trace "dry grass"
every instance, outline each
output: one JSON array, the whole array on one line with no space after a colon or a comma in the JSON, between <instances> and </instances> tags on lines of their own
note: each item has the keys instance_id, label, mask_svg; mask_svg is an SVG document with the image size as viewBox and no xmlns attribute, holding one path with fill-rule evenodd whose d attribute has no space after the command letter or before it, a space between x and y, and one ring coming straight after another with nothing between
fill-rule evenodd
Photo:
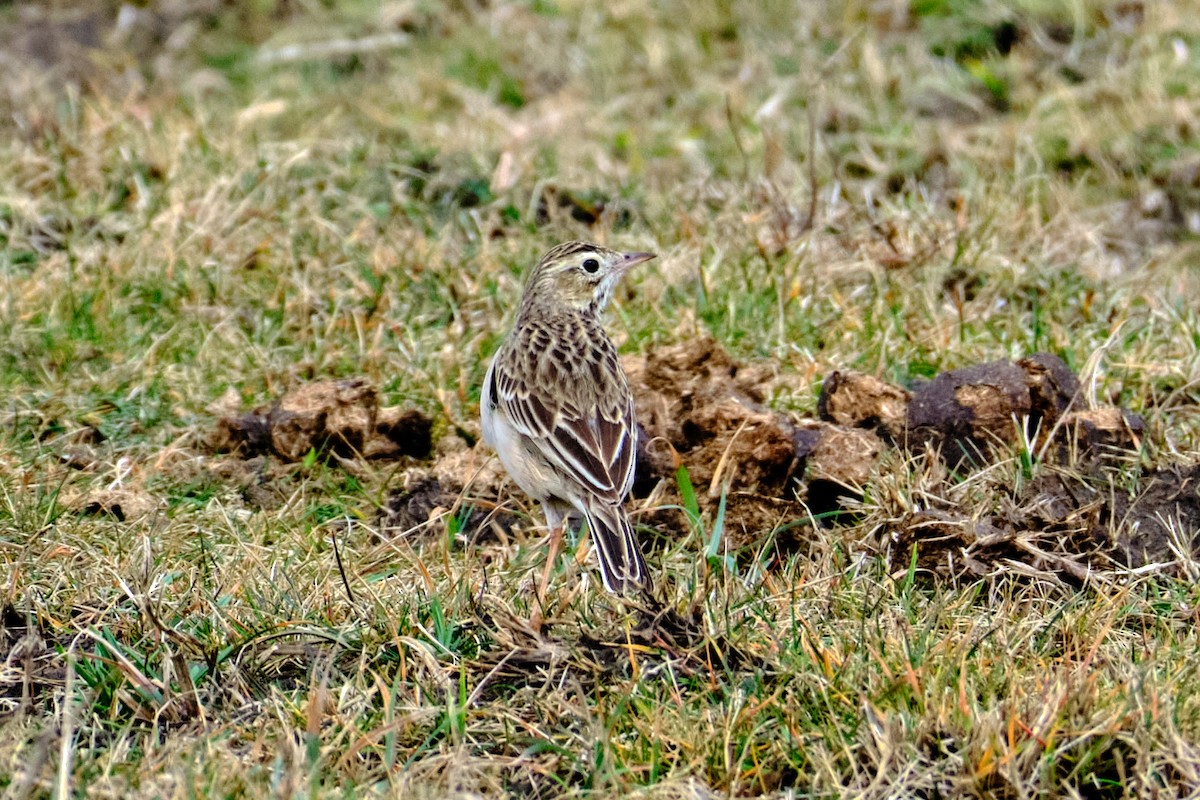
<instances>
[{"instance_id":1,"label":"dry grass","mask_svg":"<svg viewBox=\"0 0 1200 800\"><path fill-rule=\"evenodd\" d=\"M1196 461L1200 364L1196 235L1200 234L1200 4L1127 2L710 3L255 3L180 12L174 3L50 12L0 7L0 424L0 785L9 796L489 796L1186 797L1200 789L1200 602L1195 559L1183 551L1174 570L1123 571L1080 585L1009 571L965 586L888 563L887 537L914 506L951 503L968 519L994 512L1031 467L1016 456L964 481L920 457L886 460L852 524L812 528L801 552L776 550L771 530L735 562L703 556L716 509L703 507L700 529L645 531L671 616L654 624L602 595L590 570L568 560L555 580L559 620L541 642L524 630L542 557L536 515L518 495L506 500L526 523L502 541L458 529L471 500L424 533L380 541L375 512L410 464L230 464L204 443L219 408L268 402L306 379L366 376L393 402L432 414L436 433L477 433L478 384L532 260L556 240L580 236L661 253L619 296L611 325L628 353L709 331L737 356L775 369L773 407L812 415L821 376L847 366L905 384L966 363L1053 350L1082 375L1089 400L1127 405L1149 422L1141 460L1110 472L1113 491L1128 490L1143 465Z\"/></svg>"}]
</instances>

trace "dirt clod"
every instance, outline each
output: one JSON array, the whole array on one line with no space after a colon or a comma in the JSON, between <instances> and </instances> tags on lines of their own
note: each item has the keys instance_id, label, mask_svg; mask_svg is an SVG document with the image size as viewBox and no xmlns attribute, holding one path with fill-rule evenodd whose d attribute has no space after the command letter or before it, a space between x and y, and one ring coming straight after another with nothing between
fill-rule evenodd
<instances>
[{"instance_id":1,"label":"dirt clod","mask_svg":"<svg viewBox=\"0 0 1200 800\"><path fill-rule=\"evenodd\" d=\"M271 452L271 431L267 411L252 411L218 419L216 427L209 438L209 445L215 452L238 452L248 456L252 456Z\"/></svg>"},{"instance_id":2,"label":"dirt clod","mask_svg":"<svg viewBox=\"0 0 1200 800\"><path fill-rule=\"evenodd\" d=\"M449 436L439 441L437 457L431 467L422 467L408 472L404 487L391 492L379 516L379 529L384 536L398 536L421 530L433 530L432 524L454 509L467 509L466 517L459 519L459 530L474 537L506 536L516 523L517 516L497 509L497 502L507 479L499 460L484 446L471 447L459 437Z\"/></svg>"},{"instance_id":3,"label":"dirt clod","mask_svg":"<svg viewBox=\"0 0 1200 800\"><path fill-rule=\"evenodd\" d=\"M469 490L471 497L495 500L509 480L502 465L489 448L479 445L471 446L459 436L447 436L438 441L435 459L430 471L443 487L456 493Z\"/></svg>"},{"instance_id":4,"label":"dirt clod","mask_svg":"<svg viewBox=\"0 0 1200 800\"><path fill-rule=\"evenodd\" d=\"M731 401L751 411L761 410L763 377L760 373L742 370L711 337L703 336L685 344L652 348L643 356L630 356L623 359L623 366L633 389L638 420L652 439L660 437L679 448L688 449L697 444L706 432L692 422L691 436L687 431L692 409L709 406L716 402Z\"/></svg>"},{"instance_id":5,"label":"dirt clod","mask_svg":"<svg viewBox=\"0 0 1200 800\"><path fill-rule=\"evenodd\" d=\"M1097 409L1072 412L1063 419L1064 427L1070 433L1070 442L1074 444L1080 455L1094 462L1128 459L1130 454L1139 451L1145 431L1145 424L1141 417L1124 409L1113 407L1103 407Z\"/></svg>"},{"instance_id":6,"label":"dirt clod","mask_svg":"<svg viewBox=\"0 0 1200 800\"><path fill-rule=\"evenodd\" d=\"M645 449L656 454L650 465L666 471L657 477L673 477L674 459L669 455L672 449L686 467L693 485L719 494L720 486L750 490L780 488L797 472L795 429L787 417L763 406L765 376L760 371L742 370L714 340L703 336L699 341L653 349L645 357L629 357L623 362L634 392L638 420L647 435Z\"/></svg>"},{"instance_id":7,"label":"dirt clod","mask_svg":"<svg viewBox=\"0 0 1200 800\"><path fill-rule=\"evenodd\" d=\"M639 421L637 428L637 449L635 457L635 476L630 495L635 498L646 498L662 479L674 475L679 466L678 456L673 447L664 439L651 437Z\"/></svg>"},{"instance_id":8,"label":"dirt clod","mask_svg":"<svg viewBox=\"0 0 1200 800\"><path fill-rule=\"evenodd\" d=\"M877 431L891 442L902 441L912 393L867 374L848 370L835 370L824 381L818 401L817 413L820 419L843 426Z\"/></svg>"},{"instance_id":9,"label":"dirt clod","mask_svg":"<svg viewBox=\"0 0 1200 800\"><path fill-rule=\"evenodd\" d=\"M985 463L995 443L1013 443L1017 433L1012 420L1028 416L1033 406L1023 370L1008 361L994 361L942 373L915 392L907 413L907 441L910 448L932 445L949 464L956 467L964 463Z\"/></svg>"},{"instance_id":10,"label":"dirt clod","mask_svg":"<svg viewBox=\"0 0 1200 800\"><path fill-rule=\"evenodd\" d=\"M810 421L800 425L801 440L807 445L800 450L805 462L806 491L805 496L808 511L819 518L829 519L832 513L845 506L847 499L858 501L862 499L862 490L869 482L884 446L883 440L872 431L820 422Z\"/></svg>"},{"instance_id":11,"label":"dirt clod","mask_svg":"<svg viewBox=\"0 0 1200 800\"><path fill-rule=\"evenodd\" d=\"M781 525L809 515L801 499L817 500L822 510L833 510L866 483L882 448L882 441L871 431L811 420L799 421L764 406L768 376L767 370L741 367L709 336L685 344L655 348L642 357L626 358L625 368L631 382L644 438L640 442L635 493L649 493L658 479L663 481L663 506L678 505L674 473L683 465L704 509L714 508L724 493L726 499L725 528L731 547L749 544ZM678 513L657 511L642 515L641 521L676 529L687 524Z\"/></svg>"},{"instance_id":12,"label":"dirt clod","mask_svg":"<svg viewBox=\"0 0 1200 800\"><path fill-rule=\"evenodd\" d=\"M389 496L380 517L380 528L386 533L402 533L426 524L440 512L444 511L453 505L454 495L444 490L439 481L432 477L423 477L406 489L392 492Z\"/></svg>"},{"instance_id":13,"label":"dirt clod","mask_svg":"<svg viewBox=\"0 0 1200 800\"><path fill-rule=\"evenodd\" d=\"M385 407L378 410L375 422L375 435L368 440L364 454L369 458L394 458L405 456L420 458L426 457L432 450L432 420L424 414L414 409L405 409L398 407Z\"/></svg>"},{"instance_id":14,"label":"dirt clod","mask_svg":"<svg viewBox=\"0 0 1200 800\"><path fill-rule=\"evenodd\" d=\"M1037 353L1015 362L997 361L970 366L940 374L915 392L907 412L907 430L903 440L910 450L919 450L932 445L953 468L988 463L996 448L1015 444L1021 435L1046 437L1054 431L1056 422L1078 402L1079 381L1061 359L1049 353Z\"/></svg>"},{"instance_id":15,"label":"dirt clod","mask_svg":"<svg viewBox=\"0 0 1200 800\"><path fill-rule=\"evenodd\" d=\"M377 519L377 527L382 537L391 538L419 533L444 532L446 516L457 509L455 525L460 534L476 541L505 540L517 521L517 517L510 513L497 510L492 502L478 505L471 502L458 505L462 498L458 491L449 491L436 477L423 477L408 488L392 491Z\"/></svg>"},{"instance_id":16,"label":"dirt clod","mask_svg":"<svg viewBox=\"0 0 1200 800\"><path fill-rule=\"evenodd\" d=\"M322 381L299 386L272 405L257 408L250 412L228 414L220 418L209 443L217 452L237 452L246 457L270 453L286 461L300 461L310 452L331 452L345 456L363 455L369 458L427 457L431 449L432 420L416 410L379 407L377 390L362 378L338 381Z\"/></svg>"},{"instance_id":17,"label":"dirt clod","mask_svg":"<svg viewBox=\"0 0 1200 800\"><path fill-rule=\"evenodd\" d=\"M312 383L302 386L284 396L268 413L272 449L282 458L289 461L300 461L312 450L322 451L330 449L343 454L363 451L364 445L372 433L378 406L378 397L375 388L361 380Z\"/></svg>"},{"instance_id":18,"label":"dirt clod","mask_svg":"<svg viewBox=\"0 0 1200 800\"><path fill-rule=\"evenodd\" d=\"M1026 383L1029 389L1033 416L1044 421L1042 426L1046 429L1077 403L1080 388L1078 379L1062 359L1050 353L1037 353L1021 359L1015 363L1026 373Z\"/></svg>"},{"instance_id":19,"label":"dirt clod","mask_svg":"<svg viewBox=\"0 0 1200 800\"><path fill-rule=\"evenodd\" d=\"M1200 464L1185 468L1169 468L1156 471L1144 476L1134 497L1122 492L1113 497L1110 514L1101 515L1101 520L1115 535L1114 540L1118 556L1127 566L1136 567L1154 563L1174 562L1181 557L1195 559L1200 558Z\"/></svg>"},{"instance_id":20,"label":"dirt clod","mask_svg":"<svg viewBox=\"0 0 1200 800\"><path fill-rule=\"evenodd\" d=\"M871 431L820 422L809 421L801 424L801 431L817 433L815 439L805 437L812 442L811 448L801 453L807 464L806 476L810 481L818 479L834 481L847 487L860 488L868 482L883 447L883 441Z\"/></svg>"}]
</instances>

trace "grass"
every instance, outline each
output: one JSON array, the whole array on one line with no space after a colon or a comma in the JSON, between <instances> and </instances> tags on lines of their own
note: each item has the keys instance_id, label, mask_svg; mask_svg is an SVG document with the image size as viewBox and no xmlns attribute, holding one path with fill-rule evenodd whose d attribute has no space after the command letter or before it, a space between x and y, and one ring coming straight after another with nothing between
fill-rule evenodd
<instances>
[{"instance_id":1,"label":"grass","mask_svg":"<svg viewBox=\"0 0 1200 800\"><path fill-rule=\"evenodd\" d=\"M258 463L237 471L205 445L219 408L265 404L308 379L366 376L388 401L433 415L436 433L477 432L479 385L532 262L554 242L577 236L661 254L619 291L610 326L627 353L709 332L740 360L771 365L774 408L812 416L822 375L851 367L909 386L946 369L1048 349L1081 374L1091 401L1121 403L1148 419L1143 464L1195 463L1200 422L1200 320L1195 309L1200 157L1200 5L1102 2L712 3L237 4L187 12L141 3L99 52L73 44L86 30L115 31L112 4L46 11L0 7L6 78L0 89L0 515L0 785L9 796L485 796L1186 797L1200 786L1197 584L1185 566L1075 585L1007 572L966 585L933 578L902 555L898 569L884 555L895 519L934 497L974 517L1002 506L1006 488L1044 468L1027 456L958 482L918 459L887 461L853 521L807 527L804 547L785 551L769 529L742 553L724 553L722 504L690 499L690 529L645 531L668 605L695 628L690 635L644 642L627 614L569 557L554 580L561 620L539 644L523 633L543 552L526 498L505 498L526 523L504 541L462 530L464 507L430 534L378 539L375 511L417 464ZM122 514L87 513L99 492L118 493ZM35 62L35 33L59 41L49 64Z\"/></svg>"}]
</instances>

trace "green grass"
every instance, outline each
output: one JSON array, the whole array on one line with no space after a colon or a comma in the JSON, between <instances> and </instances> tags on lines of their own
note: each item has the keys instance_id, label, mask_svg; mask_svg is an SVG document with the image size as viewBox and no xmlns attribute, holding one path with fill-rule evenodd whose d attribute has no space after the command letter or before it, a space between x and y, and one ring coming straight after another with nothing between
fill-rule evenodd
<instances>
[{"instance_id":1,"label":"green grass","mask_svg":"<svg viewBox=\"0 0 1200 800\"><path fill-rule=\"evenodd\" d=\"M502 498L523 522L507 541L468 530L470 496L431 532L386 541L375 536L377 510L418 464L306 462L233 465L205 444L220 407L263 405L308 380L365 376L393 403L433 415L436 432L478 434L479 384L537 255L567 237L660 253L618 291L610 328L628 354L710 333L741 362L771 365L771 406L811 417L822 375L851 367L906 386L963 365L1051 350L1083 376L1090 401L1121 403L1148 419L1145 464L1194 463L1198 454L1200 162L1200 7L1195 3L712 3L236 4L181 16L170 4L138 4L156 23L77 61L70 57L80 18L108 32L116 13L108 4L52 13L0 7L6 79L0 87L0 607L0 788L13 797L366 796L1185 797L1200 783L1196 562L1078 586L1010 573L964 585L887 563L888 527L917 505L953 502L968 518L993 513L1042 466L1027 452L981 478L953 479L919 460L887 459L855 518L830 528L787 519L806 544L786 550L772 529L730 554L725 505L685 494L689 528L645 532L666 601L692 633L653 640L568 557L552 583L561 620L538 645L524 631L544 553L526 497ZM64 42L56 64L36 64L24 49L35 28ZM329 41L359 42L357 52L321 54ZM93 501L117 492L124 520Z\"/></svg>"}]
</instances>

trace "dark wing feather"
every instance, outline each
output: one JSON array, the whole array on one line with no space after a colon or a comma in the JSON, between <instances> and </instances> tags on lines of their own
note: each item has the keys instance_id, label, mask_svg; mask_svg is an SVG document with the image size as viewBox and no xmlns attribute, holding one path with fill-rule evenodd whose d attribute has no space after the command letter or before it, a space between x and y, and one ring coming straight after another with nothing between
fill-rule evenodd
<instances>
[{"instance_id":1,"label":"dark wing feather","mask_svg":"<svg viewBox=\"0 0 1200 800\"><path fill-rule=\"evenodd\" d=\"M603 459L594 430L595 417L577 416L563 414L546 443L574 466L573 474L584 479L585 485L605 497L613 497L618 485L611 472L610 465Z\"/></svg>"},{"instance_id":2,"label":"dark wing feather","mask_svg":"<svg viewBox=\"0 0 1200 800\"><path fill-rule=\"evenodd\" d=\"M634 530L620 507L604 504L594 504L585 514L590 532L595 543L603 582L608 591L629 594L638 590L653 591L650 577Z\"/></svg>"}]
</instances>

